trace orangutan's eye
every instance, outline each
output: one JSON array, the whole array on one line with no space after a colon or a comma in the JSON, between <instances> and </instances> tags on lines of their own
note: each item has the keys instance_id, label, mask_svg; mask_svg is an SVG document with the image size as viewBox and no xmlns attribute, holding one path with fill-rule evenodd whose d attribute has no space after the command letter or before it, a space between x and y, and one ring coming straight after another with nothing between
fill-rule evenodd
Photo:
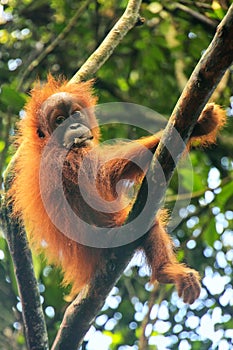
<instances>
[{"instance_id":1,"label":"orangutan's eye","mask_svg":"<svg viewBox=\"0 0 233 350\"><path fill-rule=\"evenodd\" d=\"M37 133L39 137L39 138L43 139L45 136L45 134L39 129L37 129Z\"/></svg>"},{"instance_id":2,"label":"orangutan's eye","mask_svg":"<svg viewBox=\"0 0 233 350\"><path fill-rule=\"evenodd\" d=\"M64 122L66 118L65 117L61 115L62 116L58 116L55 121L56 125L60 125Z\"/></svg>"}]
</instances>

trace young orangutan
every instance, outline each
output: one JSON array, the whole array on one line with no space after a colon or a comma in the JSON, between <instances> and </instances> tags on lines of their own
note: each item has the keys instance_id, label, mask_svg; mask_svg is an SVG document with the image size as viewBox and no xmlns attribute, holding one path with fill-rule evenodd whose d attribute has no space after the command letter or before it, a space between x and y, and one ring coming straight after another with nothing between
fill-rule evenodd
<instances>
[{"instance_id":1,"label":"young orangutan","mask_svg":"<svg viewBox=\"0 0 233 350\"><path fill-rule=\"evenodd\" d=\"M133 203L124 204L124 192L121 196L117 190L117 184L122 180L128 179L135 184L141 183L149 165L149 159L143 163L146 151L155 152L161 137L161 132L157 134L124 144L110 146L96 147L99 143L100 134L96 118L92 110L88 109L96 104L96 99L92 93L92 82L84 82L77 84L69 84L65 81L60 81L48 76L48 82L43 86L36 86L31 93L31 98L25 107L26 115L19 123L17 142L19 146L18 154L14 170L14 181L9 194L13 200L14 214L20 218L25 226L29 241L33 248L44 253L50 262L61 267L64 274L64 284L72 283L72 290L70 294L74 295L90 281L104 254L105 248L97 248L84 245L79 239L73 239L73 234L69 235L69 231L73 230L69 221L69 215L63 200L57 196L57 185L61 180L65 198L76 215L80 218L80 223L76 228L78 237L86 237L88 225L93 228L93 235L96 227L111 228L123 225L132 207ZM166 214L161 210L155 219L154 224L143 240L141 248L145 253L152 275L152 282L156 280L163 283L175 283L179 296L183 298L184 302L193 303L200 293L199 275L196 271L178 262L173 251L173 246L170 238L165 230ZM193 130L188 146L198 141L200 145L207 145L215 142L217 132L225 123L225 113L218 105L208 104L199 118ZM100 197L96 201L101 204L100 210L84 200L82 193L86 193L95 202L95 195ZM82 169L83 177L77 177L83 161L90 152L91 163ZM140 161L144 164L143 170L136 166L133 159ZM96 177L94 182L88 180L92 171L96 171ZM108 210L108 206L117 199L115 210ZM56 131L58 136L51 142L50 137ZM49 149L44 153L47 144L51 143ZM53 222L61 223L63 230ZM81 188L79 179L83 180ZM40 166L43 158L43 167ZM58 218L52 221L52 217Z\"/></svg>"}]
</instances>

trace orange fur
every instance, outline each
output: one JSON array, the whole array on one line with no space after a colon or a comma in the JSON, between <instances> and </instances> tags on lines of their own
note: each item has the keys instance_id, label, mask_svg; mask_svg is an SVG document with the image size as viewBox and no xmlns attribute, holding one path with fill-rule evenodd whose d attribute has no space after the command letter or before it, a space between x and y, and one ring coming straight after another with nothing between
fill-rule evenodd
<instances>
[{"instance_id":1,"label":"orange fur","mask_svg":"<svg viewBox=\"0 0 233 350\"><path fill-rule=\"evenodd\" d=\"M67 285L74 281L73 288L76 292L82 288L90 279L95 267L99 260L99 252L92 253L93 249L79 245L62 234L51 222L46 212L40 195L39 178L39 174L41 155L46 141L37 139L38 118L37 117L38 111L42 103L53 93L68 91L78 95L85 106L90 106L96 104L96 98L91 94L92 85L91 81L79 84L68 85L66 81L62 82L58 82L49 75L47 84L42 87L38 84L31 92L31 98L25 108L26 114L26 118L20 121L16 143L19 147L17 159L14 170L16 177L9 194L14 199L14 213L21 219L25 226L29 240L34 250L39 253L43 251L49 262L58 265L58 260L64 273L64 284Z\"/></svg>"},{"instance_id":2,"label":"orange fur","mask_svg":"<svg viewBox=\"0 0 233 350\"><path fill-rule=\"evenodd\" d=\"M15 178L9 196L14 201L14 214L20 218L25 226L29 241L34 250L39 252L43 251L49 262L61 267L64 274L64 284L72 283L72 295L74 295L89 282L97 267L101 265L101 258L104 253L102 249L87 247L75 242L58 230L50 220L42 202L40 191L39 176L41 156L48 139L47 135L42 139L38 138L37 131L40 126L38 115L42 104L52 95L59 92L66 92L77 97L83 108L95 105L96 99L92 94L92 81L78 84L69 84L65 81L57 81L49 75L47 84L41 87L38 83L31 93L31 98L25 107L26 117L20 121L18 136L16 141L19 147L18 154L14 170ZM152 279L167 283L175 283L179 294L187 302L193 302L199 294L200 289L198 279L198 273L178 263L174 254L171 241L164 228L167 215L161 211L155 220L155 224L145 239L142 246L152 270ZM95 184L86 183L86 191L93 194L95 185L102 196L108 203L117 197L116 184L122 179L130 179L136 183L140 183L152 158L145 159L144 169L139 169L133 162L126 159L144 159L146 154L140 144L154 152L161 137L161 133L122 145L105 147L103 151L100 150L97 158L104 159L106 163L99 170ZM131 208L132 204L127 204L124 208L112 214L104 214L93 210L89 213L90 208L81 202L77 191L78 185L75 175L80 165L82 155L89 151L88 147L83 150L79 149L68 153L67 160L69 167L64 166L64 183L73 209L75 213L106 227L120 226L124 223ZM197 141L203 145L215 142L217 132L223 125L225 121L224 112L216 105L207 106L191 135L190 144ZM54 216L62 212L66 222L67 230L69 230L69 217L63 210L62 204L52 201ZM54 180L54 188L57 180L56 167L52 168L48 167L47 172ZM99 143L99 132L98 127L93 131L95 144ZM53 149L51 155L56 165L57 150ZM48 186L46 190L52 198L52 189ZM90 115L91 121L95 123L95 115ZM83 234L84 228L80 226L78 230ZM97 165L95 160L93 160L93 167ZM120 203L124 201L122 196Z\"/></svg>"}]
</instances>

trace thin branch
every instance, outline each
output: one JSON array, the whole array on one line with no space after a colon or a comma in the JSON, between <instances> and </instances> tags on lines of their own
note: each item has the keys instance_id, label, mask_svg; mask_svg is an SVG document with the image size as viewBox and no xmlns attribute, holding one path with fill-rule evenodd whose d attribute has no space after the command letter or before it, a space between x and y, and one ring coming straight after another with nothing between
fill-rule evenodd
<instances>
[{"instance_id":1,"label":"thin branch","mask_svg":"<svg viewBox=\"0 0 233 350\"><path fill-rule=\"evenodd\" d=\"M148 303L148 310L142 322L141 329L140 328L141 334L141 335L139 339L138 348L140 350L147 350L148 348L148 342L150 335L148 337L146 334L146 328L148 324L150 324L154 325L158 319L157 315L156 317L152 319L151 316L151 312L155 304L159 307L162 301L166 299L167 295L170 290L171 289L164 286L162 287L157 283L151 293L150 296Z\"/></svg>"},{"instance_id":2,"label":"thin branch","mask_svg":"<svg viewBox=\"0 0 233 350\"><path fill-rule=\"evenodd\" d=\"M189 7L177 2L173 4L174 7L188 14L200 22L206 25L207 25L213 29L215 29L218 24L219 23L215 20L211 19L204 15L194 10Z\"/></svg>"},{"instance_id":3,"label":"thin branch","mask_svg":"<svg viewBox=\"0 0 233 350\"><path fill-rule=\"evenodd\" d=\"M141 3L141 0L129 0L127 7L124 13L100 45L70 80L70 83L77 83L81 81L86 80L94 75L99 69L107 60L110 57L114 50L119 44L127 33L134 27L139 17L139 11Z\"/></svg>"},{"instance_id":4,"label":"thin branch","mask_svg":"<svg viewBox=\"0 0 233 350\"><path fill-rule=\"evenodd\" d=\"M5 198L2 198L1 209L1 221L3 228L14 264L15 274L19 290L20 299L22 304L22 311L27 345L28 349L39 350L45 350L49 349L48 340L44 316L39 293L37 281L35 277L32 260L31 252L29 248L25 232L18 221L12 218L12 212L11 205L5 202ZM9 187L13 178L11 173L14 161L12 162L8 169L8 173L6 176L5 186Z\"/></svg>"},{"instance_id":5,"label":"thin branch","mask_svg":"<svg viewBox=\"0 0 233 350\"><path fill-rule=\"evenodd\" d=\"M144 350L148 349L148 336L146 336L146 328L148 324L149 324L151 319L150 315L153 307L154 306L156 301L157 301L157 304L161 304L159 303L162 302L157 300L158 296L158 283L154 288L150 294L150 298L148 302L148 310L142 322L142 324L140 328L141 334L139 339L138 348L140 350ZM152 323L155 323L156 319L152 321L155 321Z\"/></svg>"},{"instance_id":6,"label":"thin branch","mask_svg":"<svg viewBox=\"0 0 233 350\"><path fill-rule=\"evenodd\" d=\"M207 3L195 1L193 1L194 5L199 8L202 9L212 9L212 5ZM189 7L190 5L190 0L184 0L180 1L184 4L186 3Z\"/></svg>"},{"instance_id":7,"label":"thin branch","mask_svg":"<svg viewBox=\"0 0 233 350\"><path fill-rule=\"evenodd\" d=\"M200 190L190 193L179 194L178 196L176 195L170 195L167 197L166 198L166 203L172 202L183 201L189 199L199 198L205 194L207 190L208 191L214 191L219 188L219 185L214 188L211 188L207 186ZM221 187L223 187L227 184L231 182L232 182L233 178L232 176L226 176L221 182Z\"/></svg>"},{"instance_id":8,"label":"thin branch","mask_svg":"<svg viewBox=\"0 0 233 350\"><path fill-rule=\"evenodd\" d=\"M153 184L152 189L148 196L149 200L152 199L152 204L146 214L146 220L149 227L153 221L156 213L160 206L166 190L169 181L174 171L175 165L184 150L184 145L180 145L173 132L174 125L184 141L187 142L191 133L193 127L197 119L208 100L214 89L228 67L232 64L233 54L233 4L224 19L219 26L212 42L204 55L201 59L189 80L173 112L169 122L165 130L163 139L159 146L147 175ZM133 254L144 238L143 237L126 246L106 250L105 259L105 270L98 268L90 284L74 301L67 309L56 339L53 346L52 350L75 349L81 342L82 338L92 322L94 317L100 310L106 297L120 276ZM140 211L142 202L145 202L146 185L144 181L134 206L129 216L128 221L132 220L137 216ZM174 152L171 157L166 146L170 143ZM71 81L77 81L83 78L82 73L77 75ZM92 74L94 70L89 70L88 75ZM129 236L134 232L128 232Z\"/></svg>"}]
</instances>

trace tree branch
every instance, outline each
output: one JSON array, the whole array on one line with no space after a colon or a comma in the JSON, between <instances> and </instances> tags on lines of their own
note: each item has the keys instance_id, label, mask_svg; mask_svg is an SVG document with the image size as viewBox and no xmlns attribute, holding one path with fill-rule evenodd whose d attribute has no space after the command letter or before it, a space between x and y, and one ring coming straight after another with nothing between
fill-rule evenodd
<instances>
[{"instance_id":1,"label":"tree branch","mask_svg":"<svg viewBox=\"0 0 233 350\"><path fill-rule=\"evenodd\" d=\"M45 322L42 306L40 300L40 296L37 281L35 277L32 260L31 252L29 248L25 232L20 224L16 219L12 219L12 207L7 203L5 198L2 198L1 209L1 221L3 228L6 237L13 262L19 291L20 298L22 305L22 311L27 345L28 349L37 350L45 350L49 349L47 332ZM14 163L13 159L7 170L5 183L6 190L10 187L12 180L12 173L11 173Z\"/></svg>"},{"instance_id":2,"label":"tree branch","mask_svg":"<svg viewBox=\"0 0 233 350\"><path fill-rule=\"evenodd\" d=\"M148 349L149 345L148 343L149 341L150 335L146 336L148 335L145 334L147 325L150 324L155 325L156 322L158 318L158 314L155 318L151 319L151 312L155 304L159 307L160 307L162 301L167 298L167 294L169 293L169 289L164 286L163 287L159 286L158 282L154 287L150 294L150 297L148 301L148 310L142 322L140 332L141 330L141 334L139 338L138 346L138 350L144 350Z\"/></svg>"},{"instance_id":3,"label":"tree branch","mask_svg":"<svg viewBox=\"0 0 233 350\"><path fill-rule=\"evenodd\" d=\"M129 0L127 7L124 13L100 45L76 73L70 80L69 83L77 83L81 81L86 80L94 75L107 60L110 57L114 50L119 44L127 33L134 27L139 17L139 11L141 3L141 0Z\"/></svg>"},{"instance_id":4,"label":"tree branch","mask_svg":"<svg viewBox=\"0 0 233 350\"><path fill-rule=\"evenodd\" d=\"M189 7L184 5L177 2L173 4L172 3L172 8L178 9L188 14L197 20L205 25L206 25L212 28L213 29L215 29L218 23L216 20L208 18L207 16L203 15L200 13L194 10L193 10Z\"/></svg>"},{"instance_id":5,"label":"tree branch","mask_svg":"<svg viewBox=\"0 0 233 350\"><path fill-rule=\"evenodd\" d=\"M150 316L152 309L155 304L160 305L161 301L160 299L158 302L158 282L150 294L150 298L148 302L148 310L142 322L140 329L141 333L138 344L138 350L143 350L148 349L148 336L146 336L146 329L147 325L151 322L152 324ZM153 324L155 324L157 317L153 320Z\"/></svg>"},{"instance_id":6,"label":"tree branch","mask_svg":"<svg viewBox=\"0 0 233 350\"><path fill-rule=\"evenodd\" d=\"M195 69L186 86L173 112L156 153L154 157L147 175L153 184L152 191L148 194L153 203L147 212L146 219L149 227L154 219L155 214L160 206L168 184L174 171L176 164L184 149L185 145L177 140L176 135L173 131L175 126L183 141L186 143L197 119L208 100L227 68L232 64L233 56L233 4L227 14L217 29L216 34L208 48ZM52 349L59 350L78 347L84 335L93 321L93 317L100 311L106 297L122 273L133 254L135 250L141 243L142 238L126 246L106 250L105 259L105 270L98 269L90 284L74 301L66 310L63 321ZM146 183L144 182L141 187L136 201L127 221L133 220L138 214L141 208L141 203L145 201ZM72 78L72 82L83 79L83 70ZM174 150L173 154L168 153L168 148ZM91 68L89 74L94 73ZM173 146L167 148L169 144ZM129 235L134 233L129 232Z\"/></svg>"},{"instance_id":7,"label":"tree branch","mask_svg":"<svg viewBox=\"0 0 233 350\"><path fill-rule=\"evenodd\" d=\"M218 27L215 35L207 50L198 63L180 97L173 111L160 143L153 158L149 172L148 171L147 181L151 181L154 185L149 195L152 199L156 198L156 206L147 212L147 216L149 227L154 219L154 210L160 207L168 184L171 178L177 163L183 151L195 124L200 114L211 95L227 69L233 63L233 5L231 5L226 15ZM140 203L143 199L146 188L146 183L144 182L141 187L133 211L136 210L135 214L140 213ZM179 136L185 142L181 142L177 137L177 131ZM174 134L174 128L176 131Z\"/></svg>"}]
</instances>

